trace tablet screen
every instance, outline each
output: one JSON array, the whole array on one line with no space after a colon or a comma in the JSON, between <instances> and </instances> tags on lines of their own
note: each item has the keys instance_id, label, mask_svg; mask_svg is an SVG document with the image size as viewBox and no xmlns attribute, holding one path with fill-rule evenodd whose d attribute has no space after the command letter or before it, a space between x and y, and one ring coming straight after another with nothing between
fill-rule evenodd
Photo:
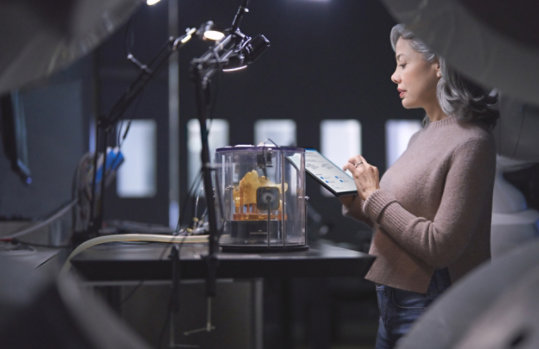
<instances>
[{"instance_id":1,"label":"tablet screen","mask_svg":"<svg viewBox=\"0 0 539 349\"><path fill-rule=\"evenodd\" d=\"M305 149L305 168L307 173L308 173L336 196L356 194L357 192L357 188L351 175L344 171L338 166L325 157L315 149Z\"/></svg>"}]
</instances>

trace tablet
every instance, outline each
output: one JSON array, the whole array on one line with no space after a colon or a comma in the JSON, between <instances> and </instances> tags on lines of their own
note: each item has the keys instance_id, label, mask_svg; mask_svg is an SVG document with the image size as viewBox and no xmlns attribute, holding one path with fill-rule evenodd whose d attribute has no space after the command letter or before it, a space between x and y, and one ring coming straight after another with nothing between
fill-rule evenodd
<instances>
[{"instance_id":1,"label":"tablet","mask_svg":"<svg viewBox=\"0 0 539 349\"><path fill-rule=\"evenodd\" d=\"M325 157L315 149L307 148L305 150L305 168L307 173L332 193L337 196L342 196L346 195L357 194L357 189L354 181L351 175L344 171L338 166Z\"/></svg>"}]
</instances>

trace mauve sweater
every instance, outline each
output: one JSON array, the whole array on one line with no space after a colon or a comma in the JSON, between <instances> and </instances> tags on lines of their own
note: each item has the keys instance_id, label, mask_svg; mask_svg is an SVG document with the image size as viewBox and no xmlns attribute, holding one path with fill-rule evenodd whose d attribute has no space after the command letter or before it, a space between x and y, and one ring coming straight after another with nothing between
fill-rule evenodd
<instances>
[{"instance_id":1,"label":"mauve sweater","mask_svg":"<svg viewBox=\"0 0 539 349\"><path fill-rule=\"evenodd\" d=\"M434 270L448 267L452 283L478 265L490 258L490 235L493 187L495 170L495 146L492 133L485 128L475 124L460 122L453 116L429 124L412 137L406 150L401 156L384 174L380 182L380 189L376 191L364 202L357 196L350 206L342 208L345 214L371 224L375 230L369 253L377 257L365 278L376 283L420 293L426 292Z\"/></svg>"}]
</instances>

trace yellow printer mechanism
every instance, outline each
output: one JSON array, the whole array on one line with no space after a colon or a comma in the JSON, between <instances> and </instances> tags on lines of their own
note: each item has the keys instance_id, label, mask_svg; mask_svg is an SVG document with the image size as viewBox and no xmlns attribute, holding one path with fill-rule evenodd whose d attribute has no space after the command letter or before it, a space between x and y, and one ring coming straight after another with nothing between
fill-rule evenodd
<instances>
[{"instance_id":1,"label":"yellow printer mechanism","mask_svg":"<svg viewBox=\"0 0 539 349\"><path fill-rule=\"evenodd\" d=\"M223 198L224 208L223 213L224 231L220 241L223 250L274 250L279 249L294 250L307 248L305 226L306 201L305 196L305 168L304 164L305 152L304 148L265 146L240 146L219 148L216 152L218 194ZM295 161L289 161L293 157Z\"/></svg>"}]
</instances>

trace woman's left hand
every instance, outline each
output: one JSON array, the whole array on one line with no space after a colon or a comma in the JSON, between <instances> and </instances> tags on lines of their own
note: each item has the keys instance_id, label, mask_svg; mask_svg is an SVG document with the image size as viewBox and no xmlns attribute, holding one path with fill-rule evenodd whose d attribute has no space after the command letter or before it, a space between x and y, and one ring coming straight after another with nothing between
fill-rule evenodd
<instances>
[{"instance_id":1,"label":"woman's left hand","mask_svg":"<svg viewBox=\"0 0 539 349\"><path fill-rule=\"evenodd\" d=\"M349 159L347 164L346 164L343 169L348 170L352 173L358 192L359 197L363 200L365 200L375 191L379 188L379 172L377 167L373 166L366 161L361 155L358 155Z\"/></svg>"}]
</instances>

